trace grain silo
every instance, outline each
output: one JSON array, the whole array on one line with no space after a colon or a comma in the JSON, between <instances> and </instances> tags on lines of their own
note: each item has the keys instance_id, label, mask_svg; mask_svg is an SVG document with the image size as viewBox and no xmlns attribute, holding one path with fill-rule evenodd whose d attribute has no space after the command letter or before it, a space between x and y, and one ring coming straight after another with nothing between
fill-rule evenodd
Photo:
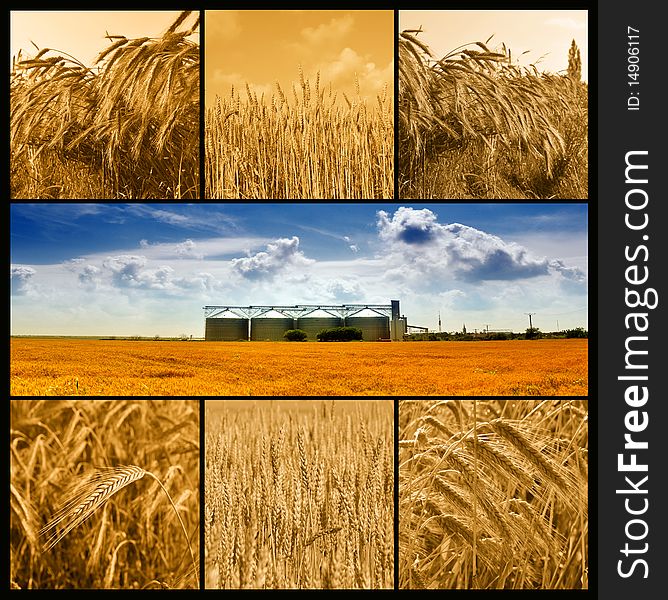
<instances>
[{"instance_id":1,"label":"grain silo","mask_svg":"<svg viewBox=\"0 0 668 600\"><path fill-rule=\"evenodd\" d=\"M285 332L294 328L294 320L289 317L280 317L272 318L259 317L251 319L251 341L279 341L284 339L283 336Z\"/></svg>"},{"instance_id":2,"label":"grain silo","mask_svg":"<svg viewBox=\"0 0 668 600\"><path fill-rule=\"evenodd\" d=\"M352 327L362 330L363 341L376 341L380 339L390 339L390 321L388 316L369 316L367 317L348 317L344 320L347 327Z\"/></svg>"},{"instance_id":3,"label":"grain silo","mask_svg":"<svg viewBox=\"0 0 668 600\"><path fill-rule=\"evenodd\" d=\"M205 341L233 341L248 340L248 333L249 319L245 318L206 318L205 329Z\"/></svg>"},{"instance_id":4,"label":"grain silo","mask_svg":"<svg viewBox=\"0 0 668 600\"><path fill-rule=\"evenodd\" d=\"M407 328L406 316L401 316L399 300L391 300L389 304L344 304L338 305L324 304L266 305L234 306L230 305L210 305L204 307L206 323L205 328L205 339L220 341L252 340L257 341L283 341L285 332L292 329L300 329L306 332L308 341L316 341L318 333L323 330L344 326L352 327L362 330L363 340L370 341L384 340L403 341Z\"/></svg>"},{"instance_id":5,"label":"grain silo","mask_svg":"<svg viewBox=\"0 0 668 600\"><path fill-rule=\"evenodd\" d=\"M302 317L295 320L295 328L302 330L307 333L308 341L317 341L317 334L324 329L339 327L343 326L343 318L332 316L328 316L324 317Z\"/></svg>"}]
</instances>

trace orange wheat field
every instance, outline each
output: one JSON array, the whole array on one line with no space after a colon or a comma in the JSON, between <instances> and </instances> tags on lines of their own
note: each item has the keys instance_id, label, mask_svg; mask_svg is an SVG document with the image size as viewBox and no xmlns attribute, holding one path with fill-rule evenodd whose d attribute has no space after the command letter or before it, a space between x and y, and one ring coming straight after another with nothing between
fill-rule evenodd
<instances>
[{"instance_id":1,"label":"orange wheat field","mask_svg":"<svg viewBox=\"0 0 668 600\"><path fill-rule=\"evenodd\" d=\"M373 343L202 342L16 338L11 340L10 395L147 395L296 396L399 395L586 395L588 390L587 339L513 341Z\"/></svg>"}]
</instances>

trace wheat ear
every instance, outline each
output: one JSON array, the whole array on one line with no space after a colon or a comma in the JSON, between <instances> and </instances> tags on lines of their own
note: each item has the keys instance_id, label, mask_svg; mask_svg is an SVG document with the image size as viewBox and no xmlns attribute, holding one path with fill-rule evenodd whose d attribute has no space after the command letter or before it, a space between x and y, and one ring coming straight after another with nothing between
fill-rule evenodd
<instances>
[{"instance_id":1,"label":"wheat ear","mask_svg":"<svg viewBox=\"0 0 668 600\"><path fill-rule=\"evenodd\" d=\"M44 551L49 551L71 531L90 517L108 500L118 492L132 483L146 476L152 477L166 494L182 528L188 546L199 588L199 576L193 551L184 524L176 507L169 493L157 476L152 473L134 465L127 465L108 468L101 468L74 487L65 500L61 507L47 524L40 531L40 536L46 536Z\"/></svg>"}]
</instances>

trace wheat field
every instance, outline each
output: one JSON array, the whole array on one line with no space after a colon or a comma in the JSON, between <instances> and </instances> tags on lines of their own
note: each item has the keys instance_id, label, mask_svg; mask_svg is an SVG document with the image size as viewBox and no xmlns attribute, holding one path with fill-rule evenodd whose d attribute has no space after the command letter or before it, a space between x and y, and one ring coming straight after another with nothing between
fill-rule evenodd
<instances>
[{"instance_id":1,"label":"wheat field","mask_svg":"<svg viewBox=\"0 0 668 600\"><path fill-rule=\"evenodd\" d=\"M441 401L408 400L400 402L399 481L399 588L426 589L581 589L588 588L588 401L530 400L455 400Z\"/></svg>"},{"instance_id":2,"label":"wheat field","mask_svg":"<svg viewBox=\"0 0 668 600\"><path fill-rule=\"evenodd\" d=\"M453 395L546 396L585 396L588 389L588 344L586 339L552 339L472 342L400 342L301 343L279 342L203 342L12 338L11 343L10 391L12 395L89 396L143 395L164 396L296 396L406 395L415 396Z\"/></svg>"},{"instance_id":3,"label":"wheat field","mask_svg":"<svg viewBox=\"0 0 668 600\"><path fill-rule=\"evenodd\" d=\"M195 400L11 400L10 405L10 487L9 576L12 588L31 589L60 589L91 588L140 589L199 588L199 402Z\"/></svg>"},{"instance_id":4,"label":"wheat field","mask_svg":"<svg viewBox=\"0 0 668 600\"><path fill-rule=\"evenodd\" d=\"M100 53L92 66L85 65L79 59L57 49L43 48L30 57L14 56L10 79L10 148L11 158L10 189L12 198L37 199L190 199L199 197L199 44L191 39L198 30L199 16L193 19L192 11L184 11L161 36L131 39L107 33L108 46Z\"/></svg>"},{"instance_id":5,"label":"wheat field","mask_svg":"<svg viewBox=\"0 0 668 600\"><path fill-rule=\"evenodd\" d=\"M205 559L206 587L227 589L392 588L394 583L394 536L393 401L323 400L239 400L217 401L206 400Z\"/></svg>"},{"instance_id":6,"label":"wheat field","mask_svg":"<svg viewBox=\"0 0 668 600\"><path fill-rule=\"evenodd\" d=\"M351 98L321 83L319 73L313 83L299 69L299 81L286 93L277 82L270 98L260 97L247 85L243 93L233 88L226 98L217 97L215 104L206 110L205 133L205 197L217 199L369 199L392 198L394 194L394 115L392 97L386 89L371 103L357 95Z\"/></svg>"}]
</instances>

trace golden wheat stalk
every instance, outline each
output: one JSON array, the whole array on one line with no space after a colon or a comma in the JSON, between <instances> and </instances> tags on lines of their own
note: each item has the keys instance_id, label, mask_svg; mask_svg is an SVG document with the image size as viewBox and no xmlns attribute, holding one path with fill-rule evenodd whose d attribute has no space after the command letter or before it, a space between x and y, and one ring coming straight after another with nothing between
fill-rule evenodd
<instances>
[{"instance_id":1,"label":"golden wheat stalk","mask_svg":"<svg viewBox=\"0 0 668 600\"><path fill-rule=\"evenodd\" d=\"M129 485L147 476L155 480L166 494L182 528L186 540L193 565L198 587L199 583L198 569L188 535L180 515L169 493L157 476L141 467L133 465L124 465L110 468L100 468L72 488L61 506L48 523L39 532L40 537L47 536L42 549L47 552L57 544L69 533L89 518L114 495Z\"/></svg>"}]
</instances>

